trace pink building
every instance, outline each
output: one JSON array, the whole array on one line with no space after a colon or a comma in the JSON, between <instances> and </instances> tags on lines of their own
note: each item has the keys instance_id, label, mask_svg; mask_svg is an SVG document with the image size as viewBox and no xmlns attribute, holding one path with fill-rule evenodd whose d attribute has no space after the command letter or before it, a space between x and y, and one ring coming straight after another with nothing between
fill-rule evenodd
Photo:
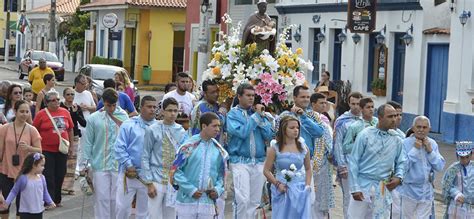
<instances>
[{"instance_id":1,"label":"pink building","mask_svg":"<svg viewBox=\"0 0 474 219\"><path fill-rule=\"evenodd\" d=\"M197 62L199 30L200 14L201 5L200 5L202 1L194 0L190 1L188 0L187 5L186 13L185 36L184 66L184 71L186 71L194 77L192 78L197 78ZM213 42L218 39L218 35L219 31L227 32L227 28L225 24L221 21L221 17L227 12L228 8L228 0L209 0L211 6L207 9L212 13L211 19L209 21L210 32L209 51L211 47Z\"/></svg>"}]
</instances>

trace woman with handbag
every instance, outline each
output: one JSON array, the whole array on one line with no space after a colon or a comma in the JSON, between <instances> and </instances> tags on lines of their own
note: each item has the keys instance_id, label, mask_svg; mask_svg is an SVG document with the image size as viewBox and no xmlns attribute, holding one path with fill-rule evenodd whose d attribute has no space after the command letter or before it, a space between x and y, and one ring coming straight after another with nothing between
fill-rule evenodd
<instances>
[{"instance_id":1,"label":"woman with handbag","mask_svg":"<svg viewBox=\"0 0 474 219\"><path fill-rule=\"evenodd\" d=\"M67 157L70 141L74 140L74 135L73 130L74 124L68 110L60 107L60 97L58 91L52 90L45 94L45 98L47 107L39 111L36 115L33 124L37 129L42 137L41 145L46 159L44 174L46 180L49 193L57 207L61 207L61 189L67 169Z\"/></svg>"},{"instance_id":2,"label":"woman with handbag","mask_svg":"<svg viewBox=\"0 0 474 219\"><path fill-rule=\"evenodd\" d=\"M23 100L18 100L12 108L16 116L14 121L0 127L0 189L6 198L13 187L15 179L18 175L21 169L21 165L28 154L37 152L41 153L41 137L36 128L26 122L31 117L29 104ZM8 214L9 210L8 209L4 211L0 211L0 218L8 218ZM21 203L18 199L16 203ZM17 213L19 205L17 204Z\"/></svg>"}]
</instances>

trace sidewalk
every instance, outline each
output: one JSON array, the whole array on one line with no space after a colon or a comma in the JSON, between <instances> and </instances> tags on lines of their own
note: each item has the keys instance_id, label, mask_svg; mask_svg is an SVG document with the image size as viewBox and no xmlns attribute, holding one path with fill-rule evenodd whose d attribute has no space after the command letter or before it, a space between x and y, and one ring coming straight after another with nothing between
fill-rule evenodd
<instances>
[{"instance_id":1,"label":"sidewalk","mask_svg":"<svg viewBox=\"0 0 474 219\"><path fill-rule=\"evenodd\" d=\"M18 63L17 63L14 61L9 61L6 65L2 59L0 62L0 68L3 69L12 71L16 72L18 69Z\"/></svg>"},{"instance_id":2,"label":"sidewalk","mask_svg":"<svg viewBox=\"0 0 474 219\"><path fill-rule=\"evenodd\" d=\"M70 71L65 71L65 76L64 81L59 82L57 81L56 83L58 86L71 87L73 86L73 80L76 75L76 73L68 72ZM9 71L18 72L19 65L20 64L14 61L9 61L8 65L3 62L5 61L0 61L0 69L9 70ZM26 75L25 78L27 78Z\"/></svg>"}]
</instances>

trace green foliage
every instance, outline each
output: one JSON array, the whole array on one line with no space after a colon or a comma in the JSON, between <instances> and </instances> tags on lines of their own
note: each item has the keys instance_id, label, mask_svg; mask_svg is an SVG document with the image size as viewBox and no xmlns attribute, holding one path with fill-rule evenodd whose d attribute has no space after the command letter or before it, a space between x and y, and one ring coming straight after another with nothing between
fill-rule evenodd
<instances>
[{"instance_id":1,"label":"green foliage","mask_svg":"<svg viewBox=\"0 0 474 219\"><path fill-rule=\"evenodd\" d=\"M384 90L386 89L386 85L384 80L379 78L375 79L374 79L371 84L371 88L374 89L379 89Z\"/></svg>"},{"instance_id":2,"label":"green foliage","mask_svg":"<svg viewBox=\"0 0 474 219\"><path fill-rule=\"evenodd\" d=\"M90 21L90 12L86 12L80 11L78 7L73 15L60 24L58 30L58 37L61 39L67 38L67 42L66 46L69 52L68 57L70 58L72 54L75 60L78 51L84 51L85 34L85 30L89 29ZM85 4L90 3L90 0L81 0L80 6Z\"/></svg>"},{"instance_id":3,"label":"green foliage","mask_svg":"<svg viewBox=\"0 0 474 219\"><path fill-rule=\"evenodd\" d=\"M123 63L122 60L116 59L109 59L97 56L94 56L91 61L91 64L97 64L112 65L120 67L123 67Z\"/></svg>"}]
</instances>

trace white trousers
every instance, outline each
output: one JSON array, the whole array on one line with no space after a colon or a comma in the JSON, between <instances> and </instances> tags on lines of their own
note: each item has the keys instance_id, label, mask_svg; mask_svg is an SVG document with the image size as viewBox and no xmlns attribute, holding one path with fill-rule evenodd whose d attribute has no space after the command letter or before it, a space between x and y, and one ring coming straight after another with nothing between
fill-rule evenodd
<instances>
[{"instance_id":1,"label":"white trousers","mask_svg":"<svg viewBox=\"0 0 474 219\"><path fill-rule=\"evenodd\" d=\"M329 214L328 212L324 212L319 210L320 208L320 204L319 202L315 200L313 205L312 208L312 218L315 219L325 219L329 218Z\"/></svg>"},{"instance_id":2,"label":"white trousers","mask_svg":"<svg viewBox=\"0 0 474 219\"><path fill-rule=\"evenodd\" d=\"M95 171L92 173L93 177L92 179L95 190L93 201L94 199L94 210L95 218L100 219L106 219L115 218L116 196L116 185L118 172L107 171L103 172L99 171Z\"/></svg>"},{"instance_id":3,"label":"white trousers","mask_svg":"<svg viewBox=\"0 0 474 219\"><path fill-rule=\"evenodd\" d=\"M395 189L391 192L392 196L392 218L395 219L402 219L401 215L402 215L401 203L401 199L400 194L397 190L398 189Z\"/></svg>"},{"instance_id":4,"label":"white trousers","mask_svg":"<svg viewBox=\"0 0 474 219\"><path fill-rule=\"evenodd\" d=\"M318 182L316 181L321 179L320 175L313 172L313 178L311 186L313 188L311 191L311 198L312 208L311 206L312 212L312 218L315 219L325 219L329 218L329 213L327 212L320 211L320 204L321 204L315 197L319 195L319 194L316 193L322 193L327 191L315 191L315 188ZM329 179L327 180L331 180L333 179ZM313 161L310 162L313 163Z\"/></svg>"},{"instance_id":5,"label":"white trousers","mask_svg":"<svg viewBox=\"0 0 474 219\"><path fill-rule=\"evenodd\" d=\"M234 203L234 219L250 219L256 217L256 209L260 206L262 195L263 187L265 183L265 178L263 174L263 164L231 164L230 167L233 175L234 191L235 200Z\"/></svg>"},{"instance_id":6,"label":"white trousers","mask_svg":"<svg viewBox=\"0 0 474 219\"><path fill-rule=\"evenodd\" d=\"M180 212L178 212L178 217L176 218L181 219L214 219L214 215L200 214L197 213L193 214L180 214Z\"/></svg>"},{"instance_id":7,"label":"white trousers","mask_svg":"<svg viewBox=\"0 0 474 219\"><path fill-rule=\"evenodd\" d=\"M357 201L352 198L351 197L348 209L348 215L351 216L346 218L350 218L359 219L368 218L373 218L373 210L371 205L372 204L365 201Z\"/></svg>"},{"instance_id":8,"label":"white trousers","mask_svg":"<svg viewBox=\"0 0 474 219\"><path fill-rule=\"evenodd\" d=\"M344 218L349 218L348 211L349 205L352 200L352 196L349 189L349 179L347 178L345 179L341 178L339 182L343 195L343 206Z\"/></svg>"},{"instance_id":9,"label":"white trousers","mask_svg":"<svg viewBox=\"0 0 474 219\"><path fill-rule=\"evenodd\" d=\"M141 182L136 179L126 178L127 187L125 190L124 185L124 173L119 173L117 182L116 201L116 219L128 219L131 214L132 201L136 193L136 210L135 219L144 219L148 218L148 199L147 188Z\"/></svg>"},{"instance_id":10,"label":"white trousers","mask_svg":"<svg viewBox=\"0 0 474 219\"><path fill-rule=\"evenodd\" d=\"M462 207L459 205L455 205L455 201L451 199L451 203L448 209L449 218L452 219L470 219L474 218L474 207L471 208L467 207Z\"/></svg>"},{"instance_id":11,"label":"white trousers","mask_svg":"<svg viewBox=\"0 0 474 219\"><path fill-rule=\"evenodd\" d=\"M430 217L432 208L432 203L423 202L419 201L416 201L412 199L401 196L400 195L401 201L401 208L403 216L404 219L427 219Z\"/></svg>"},{"instance_id":12,"label":"white trousers","mask_svg":"<svg viewBox=\"0 0 474 219\"><path fill-rule=\"evenodd\" d=\"M77 149L76 156L76 166L75 173L76 175L80 175L80 171L85 168L85 162L82 157L83 157L83 152L82 147L84 140L83 141L80 137L78 140L76 151ZM80 129L82 134L85 134L85 129L82 129L80 126L79 129Z\"/></svg>"},{"instance_id":13,"label":"white trousers","mask_svg":"<svg viewBox=\"0 0 474 219\"><path fill-rule=\"evenodd\" d=\"M432 203L417 201L403 196L396 190L391 191L393 203L392 201L392 219L422 219L429 218L432 212Z\"/></svg>"},{"instance_id":14,"label":"white trousers","mask_svg":"<svg viewBox=\"0 0 474 219\"><path fill-rule=\"evenodd\" d=\"M170 207L166 205L166 194L167 196L166 190L166 186L155 182L153 182L153 186L154 185L157 192L157 195L153 198L148 197L148 205L149 217L155 219L161 219L176 218L176 214L175 209L174 207Z\"/></svg>"}]
</instances>

